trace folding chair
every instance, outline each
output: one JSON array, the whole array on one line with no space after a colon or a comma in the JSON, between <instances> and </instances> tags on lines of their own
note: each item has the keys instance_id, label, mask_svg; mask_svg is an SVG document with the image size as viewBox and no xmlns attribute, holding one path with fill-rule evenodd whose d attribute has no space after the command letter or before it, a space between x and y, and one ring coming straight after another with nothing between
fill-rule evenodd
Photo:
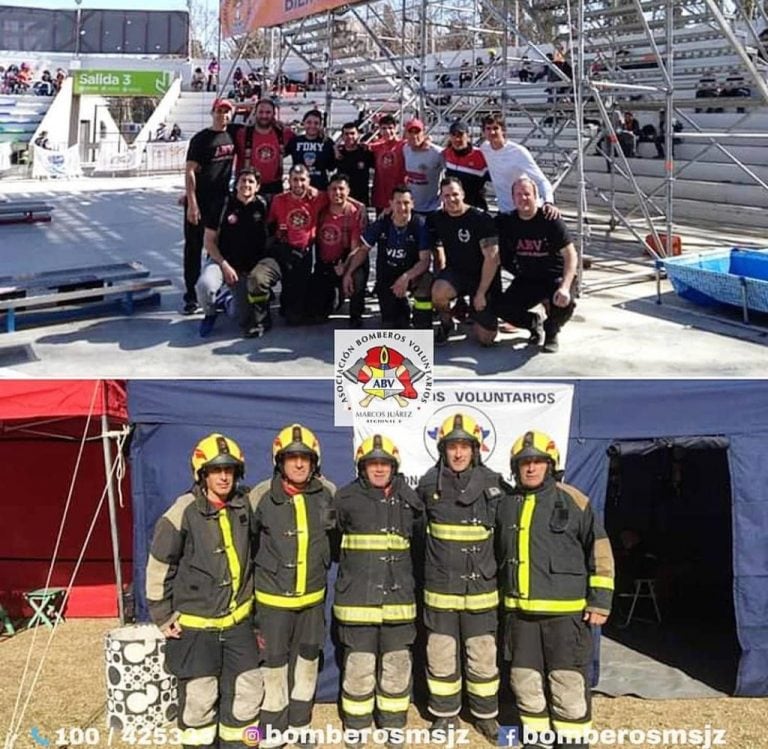
<instances>
[{"instance_id":1,"label":"folding chair","mask_svg":"<svg viewBox=\"0 0 768 749\"><path fill-rule=\"evenodd\" d=\"M618 598L631 598L631 605L625 621L620 626L623 628L629 626L634 614L637 604L640 599L646 599L651 601L657 623L661 623L662 619L656 596L655 587L655 579L651 578L636 578L634 581L634 588L632 593L619 593Z\"/></svg>"},{"instance_id":2,"label":"folding chair","mask_svg":"<svg viewBox=\"0 0 768 749\"><path fill-rule=\"evenodd\" d=\"M66 588L43 588L24 593L24 597L32 608L34 612L27 625L30 628L39 624L43 624L52 629L55 622L63 619L63 605Z\"/></svg>"}]
</instances>

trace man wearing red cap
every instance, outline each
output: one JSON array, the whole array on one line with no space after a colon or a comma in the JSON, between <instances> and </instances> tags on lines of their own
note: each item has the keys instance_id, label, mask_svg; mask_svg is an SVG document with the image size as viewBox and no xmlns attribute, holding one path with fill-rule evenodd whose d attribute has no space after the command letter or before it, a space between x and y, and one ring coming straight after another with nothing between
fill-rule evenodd
<instances>
[{"instance_id":1,"label":"man wearing red cap","mask_svg":"<svg viewBox=\"0 0 768 749\"><path fill-rule=\"evenodd\" d=\"M217 230L220 216L228 195L235 150L229 127L234 110L233 102L223 99L216 99L213 104L211 126L195 134L190 142L186 159L185 175L184 272L185 288L183 314L194 314L200 311L195 288L200 274L204 232L205 228Z\"/></svg>"},{"instance_id":2,"label":"man wearing red cap","mask_svg":"<svg viewBox=\"0 0 768 749\"><path fill-rule=\"evenodd\" d=\"M426 215L438 209L440 205L439 190L439 184L445 168L445 163L441 149L428 140L423 122L419 119L413 118L405 125L406 135L406 144L403 150L406 174L406 181L412 192L414 204L413 209L415 213Z\"/></svg>"}]
</instances>

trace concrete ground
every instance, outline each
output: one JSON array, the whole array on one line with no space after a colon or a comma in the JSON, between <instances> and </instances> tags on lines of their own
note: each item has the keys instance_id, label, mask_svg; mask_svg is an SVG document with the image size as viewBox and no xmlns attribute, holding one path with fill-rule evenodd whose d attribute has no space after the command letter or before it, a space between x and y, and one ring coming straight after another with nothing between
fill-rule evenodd
<instances>
[{"instance_id":1,"label":"concrete ground","mask_svg":"<svg viewBox=\"0 0 768 749\"><path fill-rule=\"evenodd\" d=\"M279 318L269 335L259 340L242 340L233 321L220 317L213 337L203 340L198 335L199 318L181 317L181 211L176 202L182 191L181 177L90 179L56 182L0 181L0 199L43 198L55 206L51 224L0 225L0 276L134 260L142 262L156 277L173 279L159 306L142 308L130 317L102 317L30 327L21 316L18 333L0 333L0 377L325 377L333 375L333 327L346 328L346 320L341 316L322 326L288 328ZM626 283L628 271L649 268L634 264L642 259L636 244L621 230L608 237L596 226L587 250L594 263L584 274L585 289L573 318L562 334L559 354L532 353L526 345L527 333L503 333L492 348L479 348L462 328L449 345L436 351L437 377L497 376L536 377L764 377L768 319L754 319L749 326L741 324L739 312L711 312L679 300L666 281L662 282L662 305L657 304L654 280ZM687 248L739 245L766 246L768 241L756 232L749 236L726 228L678 227ZM375 329L378 318L371 298L365 327Z\"/></svg>"}]
</instances>

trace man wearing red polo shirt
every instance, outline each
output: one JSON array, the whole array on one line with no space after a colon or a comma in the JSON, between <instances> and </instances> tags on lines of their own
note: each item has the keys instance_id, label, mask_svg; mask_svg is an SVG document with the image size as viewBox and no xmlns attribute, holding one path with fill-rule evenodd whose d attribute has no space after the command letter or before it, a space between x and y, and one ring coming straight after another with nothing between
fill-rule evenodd
<instances>
[{"instance_id":1,"label":"man wearing red polo shirt","mask_svg":"<svg viewBox=\"0 0 768 749\"><path fill-rule=\"evenodd\" d=\"M282 280L282 289L280 301L280 314L284 316L289 325L299 325L308 322L313 313L309 301L309 296L312 271L313 250L320 211L328 205L327 193L321 193L310 185L309 170L303 165L296 165L289 170L289 189L275 196L269 209L268 220L274 239L272 254L279 261Z\"/></svg>"},{"instance_id":2,"label":"man wearing red polo shirt","mask_svg":"<svg viewBox=\"0 0 768 749\"><path fill-rule=\"evenodd\" d=\"M372 203L378 215L389 206L393 190L397 185L405 184L405 165L403 151L405 141L397 137L397 123L393 115L383 115L379 122L379 138L367 146L374 156L374 172Z\"/></svg>"}]
</instances>

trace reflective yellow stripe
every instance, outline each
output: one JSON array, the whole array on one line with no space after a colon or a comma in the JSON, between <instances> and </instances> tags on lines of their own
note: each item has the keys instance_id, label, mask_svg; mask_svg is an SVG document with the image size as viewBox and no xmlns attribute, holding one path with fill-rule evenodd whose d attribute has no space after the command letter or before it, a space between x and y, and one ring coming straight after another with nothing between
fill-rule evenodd
<instances>
[{"instance_id":1,"label":"reflective yellow stripe","mask_svg":"<svg viewBox=\"0 0 768 749\"><path fill-rule=\"evenodd\" d=\"M266 294L252 294L248 293L248 302L252 304L261 303L268 301L270 295Z\"/></svg>"},{"instance_id":2,"label":"reflective yellow stripe","mask_svg":"<svg viewBox=\"0 0 768 749\"><path fill-rule=\"evenodd\" d=\"M523 726L533 731L538 732L544 731L550 729L550 721L548 717L533 717L520 714L520 718Z\"/></svg>"},{"instance_id":3,"label":"reflective yellow stripe","mask_svg":"<svg viewBox=\"0 0 768 749\"><path fill-rule=\"evenodd\" d=\"M352 550L376 551L407 550L411 547L408 539L394 533L387 533L383 534L344 534L340 548Z\"/></svg>"},{"instance_id":4,"label":"reflective yellow stripe","mask_svg":"<svg viewBox=\"0 0 768 749\"><path fill-rule=\"evenodd\" d=\"M309 529L307 519L306 501L303 494L295 494L293 498L297 529L297 552L296 585L295 593L299 596L303 596L306 592L307 572L307 555L309 543Z\"/></svg>"},{"instance_id":5,"label":"reflective yellow stripe","mask_svg":"<svg viewBox=\"0 0 768 749\"><path fill-rule=\"evenodd\" d=\"M499 688L499 679L486 682L474 682L467 680L467 692L480 697L491 697L497 695Z\"/></svg>"},{"instance_id":6,"label":"reflective yellow stripe","mask_svg":"<svg viewBox=\"0 0 768 749\"><path fill-rule=\"evenodd\" d=\"M376 696L376 704L379 710L383 712L404 712L408 710L410 705L410 698L408 695L401 697L389 697L378 694Z\"/></svg>"},{"instance_id":7,"label":"reflective yellow stripe","mask_svg":"<svg viewBox=\"0 0 768 749\"><path fill-rule=\"evenodd\" d=\"M333 612L337 619L343 623L358 624L376 624L413 621L416 616L416 604L389 604L381 606L355 606L333 605Z\"/></svg>"},{"instance_id":8,"label":"reflective yellow stripe","mask_svg":"<svg viewBox=\"0 0 768 749\"><path fill-rule=\"evenodd\" d=\"M256 591L255 596L257 602L275 607L293 609L300 608L304 608L323 601L325 593L325 588L318 591L300 596L288 595L280 595L272 594L261 591Z\"/></svg>"},{"instance_id":9,"label":"reflective yellow stripe","mask_svg":"<svg viewBox=\"0 0 768 749\"><path fill-rule=\"evenodd\" d=\"M342 695L341 704L342 712L348 715L355 716L364 716L369 715L373 712L374 706L374 698L373 696L364 700L356 700Z\"/></svg>"},{"instance_id":10,"label":"reflective yellow stripe","mask_svg":"<svg viewBox=\"0 0 768 749\"><path fill-rule=\"evenodd\" d=\"M226 741L239 742L243 742L245 729L251 727L251 726L241 727L230 726L219 723L218 732L220 738ZM258 726L258 721L256 721L251 725L254 726Z\"/></svg>"},{"instance_id":11,"label":"reflective yellow stripe","mask_svg":"<svg viewBox=\"0 0 768 749\"><path fill-rule=\"evenodd\" d=\"M535 494L526 494L523 505L520 521L520 526L518 538L518 589L519 593L522 598L527 598L530 593L530 528L535 507Z\"/></svg>"},{"instance_id":12,"label":"reflective yellow stripe","mask_svg":"<svg viewBox=\"0 0 768 749\"><path fill-rule=\"evenodd\" d=\"M188 614L181 614L178 619L179 624L183 627L187 627L197 629L205 629L209 628L222 629L231 627L245 620L251 613L253 604L252 600L248 600L235 609L232 613L221 617L213 617L211 618Z\"/></svg>"},{"instance_id":13,"label":"reflective yellow stripe","mask_svg":"<svg viewBox=\"0 0 768 749\"><path fill-rule=\"evenodd\" d=\"M491 530L479 525L466 525L448 524L428 523L427 532L435 538L442 540L466 542L487 540L492 534Z\"/></svg>"},{"instance_id":14,"label":"reflective yellow stripe","mask_svg":"<svg viewBox=\"0 0 768 749\"><path fill-rule=\"evenodd\" d=\"M614 590L614 579L610 577L595 575L589 577L589 587L602 588L612 590Z\"/></svg>"},{"instance_id":15,"label":"reflective yellow stripe","mask_svg":"<svg viewBox=\"0 0 768 749\"><path fill-rule=\"evenodd\" d=\"M451 696L461 692L461 678L450 682L428 678L428 688L430 693L437 696Z\"/></svg>"},{"instance_id":16,"label":"reflective yellow stripe","mask_svg":"<svg viewBox=\"0 0 768 749\"><path fill-rule=\"evenodd\" d=\"M486 593L476 594L471 594L463 596L459 595L438 593L427 590L425 590L424 595L425 604L433 608L452 610L467 610L476 611L488 609L498 606L499 602L499 594L497 590Z\"/></svg>"},{"instance_id":17,"label":"reflective yellow stripe","mask_svg":"<svg viewBox=\"0 0 768 749\"><path fill-rule=\"evenodd\" d=\"M201 728L187 728L182 731L181 736L181 742L183 745L202 746L213 744L216 738L216 725L214 724ZM242 731L240 737L242 739Z\"/></svg>"},{"instance_id":18,"label":"reflective yellow stripe","mask_svg":"<svg viewBox=\"0 0 768 749\"><path fill-rule=\"evenodd\" d=\"M229 608L233 611L236 607L236 596L240 586L241 569L240 563L234 543L232 533L231 523L226 508L222 508L217 514L218 521L220 526L232 584L232 593Z\"/></svg>"},{"instance_id":19,"label":"reflective yellow stripe","mask_svg":"<svg viewBox=\"0 0 768 749\"><path fill-rule=\"evenodd\" d=\"M583 722L579 723L575 722L562 721L553 719L552 722L553 727L561 736L574 739L578 738L582 738L587 731L591 730L592 726L591 721Z\"/></svg>"},{"instance_id":20,"label":"reflective yellow stripe","mask_svg":"<svg viewBox=\"0 0 768 749\"><path fill-rule=\"evenodd\" d=\"M419 310L433 310L433 305L431 301L422 301L414 299L413 308Z\"/></svg>"},{"instance_id":21,"label":"reflective yellow stripe","mask_svg":"<svg viewBox=\"0 0 768 749\"><path fill-rule=\"evenodd\" d=\"M586 599L564 600L554 600L534 599L526 600L505 596L504 601L505 608L514 609L535 613L545 613L549 612L562 613L575 613L583 610L586 606Z\"/></svg>"}]
</instances>

